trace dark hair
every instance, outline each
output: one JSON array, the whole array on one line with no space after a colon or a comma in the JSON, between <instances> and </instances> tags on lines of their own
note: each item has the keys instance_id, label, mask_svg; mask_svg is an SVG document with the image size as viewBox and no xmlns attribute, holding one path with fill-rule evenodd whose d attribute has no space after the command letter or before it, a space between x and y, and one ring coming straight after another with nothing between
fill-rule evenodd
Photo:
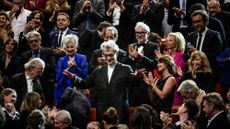
<instances>
[{"instance_id":1,"label":"dark hair","mask_svg":"<svg viewBox=\"0 0 230 129\"><path fill-rule=\"evenodd\" d=\"M7 44L11 41L13 42L13 46L14 46L13 50L13 54L17 52L17 50L18 46L17 41L12 38L8 38L5 42L3 47L5 52L5 48Z\"/></svg>"},{"instance_id":2,"label":"dark hair","mask_svg":"<svg viewBox=\"0 0 230 129\"><path fill-rule=\"evenodd\" d=\"M64 12L59 12L56 17L56 18L60 15L64 15L69 21L70 19L70 18L68 14Z\"/></svg>"},{"instance_id":3,"label":"dark hair","mask_svg":"<svg viewBox=\"0 0 230 129\"><path fill-rule=\"evenodd\" d=\"M200 3L196 3L192 5L189 11L189 12L191 15L194 11L199 10L205 10L206 12L206 9L204 5Z\"/></svg>"},{"instance_id":4,"label":"dark hair","mask_svg":"<svg viewBox=\"0 0 230 129\"><path fill-rule=\"evenodd\" d=\"M45 121L45 117L42 111L40 110L35 109L35 110L31 112L27 118L27 122L28 124L26 129L43 129L44 127Z\"/></svg>"},{"instance_id":5,"label":"dark hair","mask_svg":"<svg viewBox=\"0 0 230 129\"><path fill-rule=\"evenodd\" d=\"M10 88L7 88L3 90L0 94L0 105L4 106L4 97L9 95L14 92L15 93L17 92L15 90Z\"/></svg>"},{"instance_id":6,"label":"dark hair","mask_svg":"<svg viewBox=\"0 0 230 129\"><path fill-rule=\"evenodd\" d=\"M110 26L112 26L110 25L112 24L107 21L103 21L102 23L101 21L97 28L97 30L101 31L106 28Z\"/></svg>"},{"instance_id":7,"label":"dark hair","mask_svg":"<svg viewBox=\"0 0 230 129\"><path fill-rule=\"evenodd\" d=\"M28 15L27 22L33 19L36 14L40 14L40 19L43 23L44 17L43 13L37 10L33 11L29 16Z\"/></svg>"},{"instance_id":8,"label":"dark hair","mask_svg":"<svg viewBox=\"0 0 230 129\"><path fill-rule=\"evenodd\" d=\"M165 55L161 57L158 61L159 62L166 64L168 69L169 73L173 75L173 76L177 75L176 66L172 57L167 55Z\"/></svg>"},{"instance_id":9,"label":"dark hair","mask_svg":"<svg viewBox=\"0 0 230 129\"><path fill-rule=\"evenodd\" d=\"M185 100L184 104L185 108L187 108L188 115L190 119L195 118L199 111L199 107L195 100L189 99L187 100Z\"/></svg>"},{"instance_id":10,"label":"dark hair","mask_svg":"<svg viewBox=\"0 0 230 129\"><path fill-rule=\"evenodd\" d=\"M209 16L205 10L197 10L195 11L191 14L191 18L198 15L201 15L203 20L204 20L207 25L208 25L209 21Z\"/></svg>"},{"instance_id":11,"label":"dark hair","mask_svg":"<svg viewBox=\"0 0 230 129\"><path fill-rule=\"evenodd\" d=\"M224 103L223 99L220 94L215 92L210 92L212 93L209 93L204 96L202 101L204 102L205 100L207 102L209 106L212 105L214 105L214 108L219 110L223 110L224 108Z\"/></svg>"},{"instance_id":12,"label":"dark hair","mask_svg":"<svg viewBox=\"0 0 230 129\"><path fill-rule=\"evenodd\" d=\"M114 107L110 107L110 109L109 107L103 115L103 119L106 123L114 125L117 125L119 122L118 114L116 109Z\"/></svg>"},{"instance_id":13,"label":"dark hair","mask_svg":"<svg viewBox=\"0 0 230 129\"><path fill-rule=\"evenodd\" d=\"M149 111L146 107L142 106L138 106L140 107L137 107L133 114L132 118L131 119L131 125L132 129L152 129L152 126L151 115Z\"/></svg>"}]
</instances>

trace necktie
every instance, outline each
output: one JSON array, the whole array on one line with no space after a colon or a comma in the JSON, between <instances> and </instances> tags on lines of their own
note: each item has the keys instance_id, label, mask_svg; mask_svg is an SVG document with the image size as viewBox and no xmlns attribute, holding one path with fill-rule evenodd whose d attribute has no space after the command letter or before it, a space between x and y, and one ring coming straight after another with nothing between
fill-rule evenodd
<instances>
[{"instance_id":1,"label":"necktie","mask_svg":"<svg viewBox=\"0 0 230 129\"><path fill-rule=\"evenodd\" d=\"M62 37L63 32L60 32L59 36L60 34L58 42L58 47L61 47Z\"/></svg>"},{"instance_id":2,"label":"necktie","mask_svg":"<svg viewBox=\"0 0 230 129\"><path fill-rule=\"evenodd\" d=\"M39 80L37 79L33 79L32 81L33 87L33 91L36 91L36 89L40 89L41 86Z\"/></svg>"},{"instance_id":3,"label":"necktie","mask_svg":"<svg viewBox=\"0 0 230 129\"><path fill-rule=\"evenodd\" d=\"M200 32L199 34L197 46L197 50L201 49L200 48L202 38L202 34Z\"/></svg>"}]
</instances>

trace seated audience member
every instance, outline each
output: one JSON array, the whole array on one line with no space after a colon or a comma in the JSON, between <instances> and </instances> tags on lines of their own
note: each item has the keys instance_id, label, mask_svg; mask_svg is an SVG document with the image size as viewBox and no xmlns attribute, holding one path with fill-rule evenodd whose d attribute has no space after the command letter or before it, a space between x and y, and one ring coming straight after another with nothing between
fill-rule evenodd
<instances>
[{"instance_id":1,"label":"seated audience member","mask_svg":"<svg viewBox=\"0 0 230 129\"><path fill-rule=\"evenodd\" d=\"M197 126L196 122L196 117L199 111L199 108L196 102L195 101L190 99L191 100L186 100L179 108L176 114L179 116L179 121L175 123L172 123L172 119L170 115L168 113L162 112L160 113L160 117L163 123L163 129L180 129L187 125L189 122L189 124L192 123ZM199 127L196 127L196 128L197 129Z\"/></svg>"},{"instance_id":2,"label":"seated audience member","mask_svg":"<svg viewBox=\"0 0 230 129\"><path fill-rule=\"evenodd\" d=\"M57 112L54 117L54 123L53 127L59 129L79 129L73 126L72 125L72 120L71 116L69 112L65 110L61 110Z\"/></svg>"},{"instance_id":3,"label":"seated audience member","mask_svg":"<svg viewBox=\"0 0 230 129\"><path fill-rule=\"evenodd\" d=\"M146 107L142 106L138 106L135 110L132 116L131 121L131 128L134 129L153 129L152 125L154 121L152 121L150 112L149 111Z\"/></svg>"},{"instance_id":4,"label":"seated audience member","mask_svg":"<svg viewBox=\"0 0 230 129\"><path fill-rule=\"evenodd\" d=\"M37 92L42 98L44 104L45 101L42 88L40 81L40 77L44 71L45 65L44 61L43 61L39 58L34 58L28 62L24 65L25 67L25 71L21 73L14 75L11 79L11 87L16 90L18 98L18 100L16 104L16 108L19 108L23 100L23 99L27 93L29 93L33 91Z\"/></svg>"},{"instance_id":5,"label":"seated audience member","mask_svg":"<svg viewBox=\"0 0 230 129\"><path fill-rule=\"evenodd\" d=\"M96 29L96 28L103 19L105 14L105 8L104 1L102 0L78 0L75 5L74 14L72 19L74 26L75 27L76 27L78 32L81 33L87 30L91 30Z\"/></svg>"},{"instance_id":6,"label":"seated audience member","mask_svg":"<svg viewBox=\"0 0 230 129\"><path fill-rule=\"evenodd\" d=\"M56 80L57 86L54 93L55 94L56 106L59 106L59 103L62 95L67 87L73 88L72 80L62 72L67 71L68 71L74 74L83 79L87 77L88 73L88 66L87 59L85 55L77 54L78 42L78 37L75 35L67 35L63 40L63 46L66 51L67 55L63 57L60 57L56 66Z\"/></svg>"},{"instance_id":7,"label":"seated audience member","mask_svg":"<svg viewBox=\"0 0 230 129\"><path fill-rule=\"evenodd\" d=\"M0 27L0 53L2 52L2 48L4 43L8 38L13 38L14 36L14 32L13 34L11 23L10 25L11 21L11 20L7 14L8 13L6 13L2 11L0 13L1 22Z\"/></svg>"},{"instance_id":8,"label":"seated audience member","mask_svg":"<svg viewBox=\"0 0 230 129\"><path fill-rule=\"evenodd\" d=\"M0 129L17 129L18 127L20 114L19 113L15 108L15 104L17 100L17 96L16 91L10 88L7 88L3 90L0 95L0 107L4 112L6 120L4 126Z\"/></svg>"},{"instance_id":9,"label":"seated audience member","mask_svg":"<svg viewBox=\"0 0 230 129\"><path fill-rule=\"evenodd\" d=\"M222 69L222 73L220 81L222 90L221 93L221 95L225 103L228 102L227 97L226 99L226 95L228 91L228 90L230 87L230 48L226 48L219 56L218 55L216 59L218 66Z\"/></svg>"},{"instance_id":10,"label":"seated audience member","mask_svg":"<svg viewBox=\"0 0 230 129\"><path fill-rule=\"evenodd\" d=\"M101 44L103 43L104 39L105 29L110 26L112 25L108 22L106 21L102 21L104 22L101 22L95 30L88 30L82 33L79 38L79 48L78 52L81 54L87 55L86 56L89 62L91 59L91 57L94 51L94 50L99 49Z\"/></svg>"},{"instance_id":11,"label":"seated audience member","mask_svg":"<svg viewBox=\"0 0 230 129\"><path fill-rule=\"evenodd\" d=\"M102 125L104 129L117 129L117 125L119 124L119 119L118 114L116 109L112 107L109 108L105 111L103 115L103 119L102 124L104 125Z\"/></svg>"},{"instance_id":12,"label":"seated audience member","mask_svg":"<svg viewBox=\"0 0 230 129\"><path fill-rule=\"evenodd\" d=\"M227 114L227 117L230 124L230 90L229 88L227 95L226 96L228 100Z\"/></svg>"},{"instance_id":13,"label":"seated audience member","mask_svg":"<svg viewBox=\"0 0 230 129\"><path fill-rule=\"evenodd\" d=\"M88 117L90 109L90 105L87 99L81 92L77 90L77 91L69 87L64 91L64 92L60 101L59 107L61 108L59 109L67 110L71 115L72 121L75 121L71 124L75 127L82 129L84 128L85 129L88 122Z\"/></svg>"},{"instance_id":14,"label":"seated audience member","mask_svg":"<svg viewBox=\"0 0 230 129\"><path fill-rule=\"evenodd\" d=\"M37 109L36 109L32 111L27 118L27 125L26 129L45 129L45 125L46 121L45 117L42 111Z\"/></svg>"},{"instance_id":15,"label":"seated audience member","mask_svg":"<svg viewBox=\"0 0 230 129\"><path fill-rule=\"evenodd\" d=\"M36 109L40 109L42 105L42 101L40 95L36 92L32 91L32 92L27 93L24 98L21 105L20 112L20 122L18 128L23 129L25 129L28 123L26 122L28 122L27 119L29 115L32 111Z\"/></svg>"},{"instance_id":16,"label":"seated audience member","mask_svg":"<svg viewBox=\"0 0 230 129\"><path fill-rule=\"evenodd\" d=\"M161 78L158 81L155 77L154 79L153 76L152 72L146 73L149 75L145 75L144 73L144 80L148 87L149 94L154 108L156 109L158 113L161 111L169 112L170 114L173 101L174 91L176 87L176 81L174 76L176 75L176 70L174 62L172 58L172 57L165 55L166 56L162 56L158 61L157 69L159 74Z\"/></svg>"},{"instance_id":17,"label":"seated audience member","mask_svg":"<svg viewBox=\"0 0 230 129\"><path fill-rule=\"evenodd\" d=\"M87 124L87 128L85 129L101 129L101 126L99 122L95 121L92 121Z\"/></svg>"},{"instance_id":18,"label":"seated audience member","mask_svg":"<svg viewBox=\"0 0 230 129\"><path fill-rule=\"evenodd\" d=\"M96 51L95 49L91 57L89 64L90 71L92 71L97 67L105 64L106 63L105 60L102 56L102 51L101 49L97 49ZM118 37L118 32L116 28L112 26L110 26L106 28L105 31L103 38L104 38L104 41L113 40L117 43L117 40L119 36ZM125 63L126 58L127 54L125 51L119 48L118 57L118 61L122 63Z\"/></svg>"},{"instance_id":19,"label":"seated audience member","mask_svg":"<svg viewBox=\"0 0 230 129\"><path fill-rule=\"evenodd\" d=\"M185 73L182 79L183 80L191 79L191 80L195 81L198 87L206 92L206 93L214 91L214 84L212 70L210 66L209 62L206 55L201 51L196 51L194 52L193 52L188 61L188 71L186 72Z\"/></svg>"},{"instance_id":20,"label":"seated audience member","mask_svg":"<svg viewBox=\"0 0 230 129\"><path fill-rule=\"evenodd\" d=\"M221 128L226 129L230 127L230 124L226 115L224 111L224 102L220 94L219 94L215 92L214 92L206 94L203 98L202 104L203 108L204 113L205 111L205 115L208 119L208 122L206 123L201 123L206 125L207 129L217 129Z\"/></svg>"},{"instance_id":21,"label":"seated audience member","mask_svg":"<svg viewBox=\"0 0 230 129\"><path fill-rule=\"evenodd\" d=\"M11 9L8 13L8 14L11 19L11 23L10 21L12 28L13 33L14 31L14 38L18 43L19 39L19 36L20 34L24 29L26 25L27 18L30 14L32 12L24 8L24 6L25 0L13 0L13 5Z\"/></svg>"},{"instance_id":22,"label":"seated audience member","mask_svg":"<svg viewBox=\"0 0 230 129\"><path fill-rule=\"evenodd\" d=\"M160 47L161 46L160 42L161 43L162 38L159 34L152 32L151 31L148 37L148 41L160 44Z\"/></svg>"},{"instance_id":23,"label":"seated audience member","mask_svg":"<svg viewBox=\"0 0 230 129\"><path fill-rule=\"evenodd\" d=\"M18 45L16 41L12 38L8 38L4 44L3 51L0 55L0 69L3 75L4 75L8 78L10 79L13 75L17 74L23 71L23 61L21 56L17 55L17 45Z\"/></svg>"},{"instance_id":24,"label":"seated audience member","mask_svg":"<svg viewBox=\"0 0 230 129\"><path fill-rule=\"evenodd\" d=\"M178 94L180 94L180 95L183 99L184 101L188 99L192 99L195 100L198 105L201 106L201 104L203 97L204 96L206 95L205 91L199 88L196 83L192 80L187 80L183 81L180 85L177 90Z\"/></svg>"},{"instance_id":25,"label":"seated audience member","mask_svg":"<svg viewBox=\"0 0 230 129\"><path fill-rule=\"evenodd\" d=\"M44 14L43 16L42 12L38 11L34 11L28 16L27 21L27 23L24 29L25 30L21 32L19 36L18 50L18 54L19 52L20 54L28 50L30 50L30 47L26 38L27 33L29 33L31 31L36 31L40 33L42 40L41 46L46 47L50 47L50 43L49 34L43 27L44 23L43 20L44 22Z\"/></svg>"}]
</instances>

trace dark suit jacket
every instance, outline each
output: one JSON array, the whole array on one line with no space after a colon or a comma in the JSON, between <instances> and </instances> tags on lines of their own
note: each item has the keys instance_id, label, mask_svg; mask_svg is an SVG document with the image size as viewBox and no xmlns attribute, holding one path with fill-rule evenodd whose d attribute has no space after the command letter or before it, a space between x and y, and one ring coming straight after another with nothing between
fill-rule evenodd
<instances>
[{"instance_id":1,"label":"dark suit jacket","mask_svg":"<svg viewBox=\"0 0 230 129\"><path fill-rule=\"evenodd\" d=\"M46 101L46 104L50 104L51 106L54 97L53 93L55 80L55 60L56 62L53 52L54 51L50 48L44 48L42 47L39 54L40 54L40 58L45 62L45 69L40 81L41 81L41 83L45 97ZM32 57L32 52L33 51L29 50L21 54L23 58L25 63L29 61Z\"/></svg>"},{"instance_id":2,"label":"dark suit jacket","mask_svg":"<svg viewBox=\"0 0 230 129\"><path fill-rule=\"evenodd\" d=\"M27 82L25 73L21 73L14 75L11 79L10 84L11 82L11 87L16 90L17 96L17 100L16 107L18 110L20 106L24 98L24 97L28 91L27 88ZM36 93L40 94L41 97L44 103L45 98L44 100L44 97L42 87L41 87L37 85L34 88L33 86L33 91L38 92Z\"/></svg>"},{"instance_id":3,"label":"dark suit jacket","mask_svg":"<svg viewBox=\"0 0 230 129\"><path fill-rule=\"evenodd\" d=\"M155 60L155 55L153 54L155 50L159 49L159 45L155 43L151 42L148 41L144 46L143 50L144 52L144 56L142 59L138 60L133 60L129 57L127 57L126 64L130 65L133 69L134 70L136 70L144 68L148 71L151 71L151 73L156 66L157 64L156 58ZM129 92L130 92L130 98L131 106L138 106L145 103L146 104L150 104L151 106L151 103L148 92L148 85L144 82L143 78L140 78L132 87ZM138 46L136 45L139 43L134 43L129 45L135 46L134 47L134 48Z\"/></svg>"},{"instance_id":4,"label":"dark suit jacket","mask_svg":"<svg viewBox=\"0 0 230 129\"><path fill-rule=\"evenodd\" d=\"M211 122L207 128L208 129L220 129L220 128L224 129L228 129L230 126L230 124L227 118L225 113L223 112L221 113L214 118L212 122L211 120Z\"/></svg>"},{"instance_id":5,"label":"dark suit jacket","mask_svg":"<svg viewBox=\"0 0 230 129\"><path fill-rule=\"evenodd\" d=\"M24 36L22 31L19 36L18 51L20 54L28 50L30 50L30 47L25 36L25 34ZM48 32L43 30L41 28L36 32L39 32L41 35L42 40L42 44L40 44L44 47L50 47L50 41L49 37Z\"/></svg>"},{"instance_id":6,"label":"dark suit jacket","mask_svg":"<svg viewBox=\"0 0 230 129\"><path fill-rule=\"evenodd\" d=\"M222 44L223 46L220 34L221 33L208 29L205 36L203 43L202 51L205 53L209 60L211 65L214 64L215 64L215 59L218 54L222 51ZM195 48L196 46L197 39L198 35L197 32L192 32L188 34L187 39L186 41L191 43Z\"/></svg>"},{"instance_id":7,"label":"dark suit jacket","mask_svg":"<svg viewBox=\"0 0 230 129\"><path fill-rule=\"evenodd\" d=\"M61 47L57 45L59 44L58 43L59 31L51 31L49 34L50 39L51 47L55 48L56 47ZM72 30L68 29L66 35L71 34L73 34L79 36L79 33Z\"/></svg>"},{"instance_id":8,"label":"dark suit jacket","mask_svg":"<svg viewBox=\"0 0 230 129\"><path fill-rule=\"evenodd\" d=\"M174 32L179 31L180 31L180 22L181 18L180 16L176 16L175 11L174 12L173 7L181 8L180 7L180 1L178 0L171 0L169 1L168 14L169 12L168 17L168 23L169 25L173 25L173 30ZM186 14L185 18L187 22L188 26L189 29L191 26L191 20L190 15L191 15L189 11L192 5L196 3L200 3L204 5L206 8L207 4L206 0L187 0L186 7Z\"/></svg>"},{"instance_id":9,"label":"dark suit jacket","mask_svg":"<svg viewBox=\"0 0 230 129\"><path fill-rule=\"evenodd\" d=\"M80 35L79 42L79 46L78 53L85 55L86 55L88 61L90 61L90 59L92 55L94 50L99 49L102 42L103 42L103 38L102 40L97 31L98 30L88 30L86 31Z\"/></svg>"},{"instance_id":10,"label":"dark suit jacket","mask_svg":"<svg viewBox=\"0 0 230 129\"><path fill-rule=\"evenodd\" d=\"M106 65L102 66L95 69L86 79L79 82L75 85L79 88L84 88L94 87L94 91L96 95L96 103L97 121L101 121L102 119L103 114L108 108L112 106L113 107L118 111L120 124L121 123L127 123L128 109L128 88L131 82L133 82L132 79L131 73L133 72L131 67L127 65L119 63L117 63L111 77L110 83L108 83L108 70L107 72L108 66Z\"/></svg>"},{"instance_id":11,"label":"dark suit jacket","mask_svg":"<svg viewBox=\"0 0 230 129\"><path fill-rule=\"evenodd\" d=\"M94 69L100 65L97 60L99 57L102 57L102 50L100 49L98 49L94 51L90 61L89 66L90 72L94 70ZM117 58L118 62L125 63L125 59L127 56L127 54L124 50L120 49L119 48L118 57Z\"/></svg>"}]
</instances>

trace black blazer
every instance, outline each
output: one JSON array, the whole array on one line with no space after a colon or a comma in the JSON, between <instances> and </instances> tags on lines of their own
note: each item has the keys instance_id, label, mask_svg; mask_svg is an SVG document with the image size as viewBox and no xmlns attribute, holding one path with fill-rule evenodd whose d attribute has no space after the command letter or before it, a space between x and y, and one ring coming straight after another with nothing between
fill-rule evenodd
<instances>
[{"instance_id":1,"label":"black blazer","mask_svg":"<svg viewBox=\"0 0 230 129\"><path fill-rule=\"evenodd\" d=\"M211 122L207 128L208 129L220 129L220 128L224 129L228 129L230 126L230 124L227 117L226 118L226 114L223 112L221 113L214 118L212 122L211 120Z\"/></svg>"},{"instance_id":2,"label":"black blazer","mask_svg":"<svg viewBox=\"0 0 230 129\"><path fill-rule=\"evenodd\" d=\"M25 73L21 73L14 75L11 79L10 84L11 82L11 88L15 89L17 94L17 99L16 108L19 109L22 102L27 92L28 92L27 87L27 82ZM45 99L44 98L42 87L38 85L37 84L34 88L33 86L33 91L38 92L36 93L40 94L41 98L43 101L43 103Z\"/></svg>"},{"instance_id":3,"label":"black blazer","mask_svg":"<svg viewBox=\"0 0 230 129\"><path fill-rule=\"evenodd\" d=\"M133 72L131 67L127 65L119 63L117 63L111 77L110 83L108 83L108 66L104 65L95 69L88 77L80 82L81 83L77 82L76 86L79 88L84 88L94 87L94 91L96 95L96 105L97 121L101 121L102 119L103 114L107 109L108 108L112 106L113 107L118 111L120 124L121 123L127 123L128 121L127 117L128 115L128 86L129 88L131 82L133 82L131 73Z\"/></svg>"},{"instance_id":4,"label":"black blazer","mask_svg":"<svg viewBox=\"0 0 230 129\"><path fill-rule=\"evenodd\" d=\"M100 57L102 57L102 50L100 49L98 49L94 51L92 56L90 60L89 66L90 72L94 70L95 68L99 66L97 59ZM125 63L125 59L127 55L127 54L124 50L120 49L119 48L118 57L117 58L118 62Z\"/></svg>"},{"instance_id":5,"label":"black blazer","mask_svg":"<svg viewBox=\"0 0 230 129\"><path fill-rule=\"evenodd\" d=\"M208 29L205 36L203 43L202 50L206 55L208 58L210 62L210 64L215 64L215 59L218 54L222 51L222 45L223 45L220 34L221 33ZM196 46L196 45L198 34L197 32L192 32L188 34L187 39L186 41L191 43L195 48Z\"/></svg>"}]
</instances>

